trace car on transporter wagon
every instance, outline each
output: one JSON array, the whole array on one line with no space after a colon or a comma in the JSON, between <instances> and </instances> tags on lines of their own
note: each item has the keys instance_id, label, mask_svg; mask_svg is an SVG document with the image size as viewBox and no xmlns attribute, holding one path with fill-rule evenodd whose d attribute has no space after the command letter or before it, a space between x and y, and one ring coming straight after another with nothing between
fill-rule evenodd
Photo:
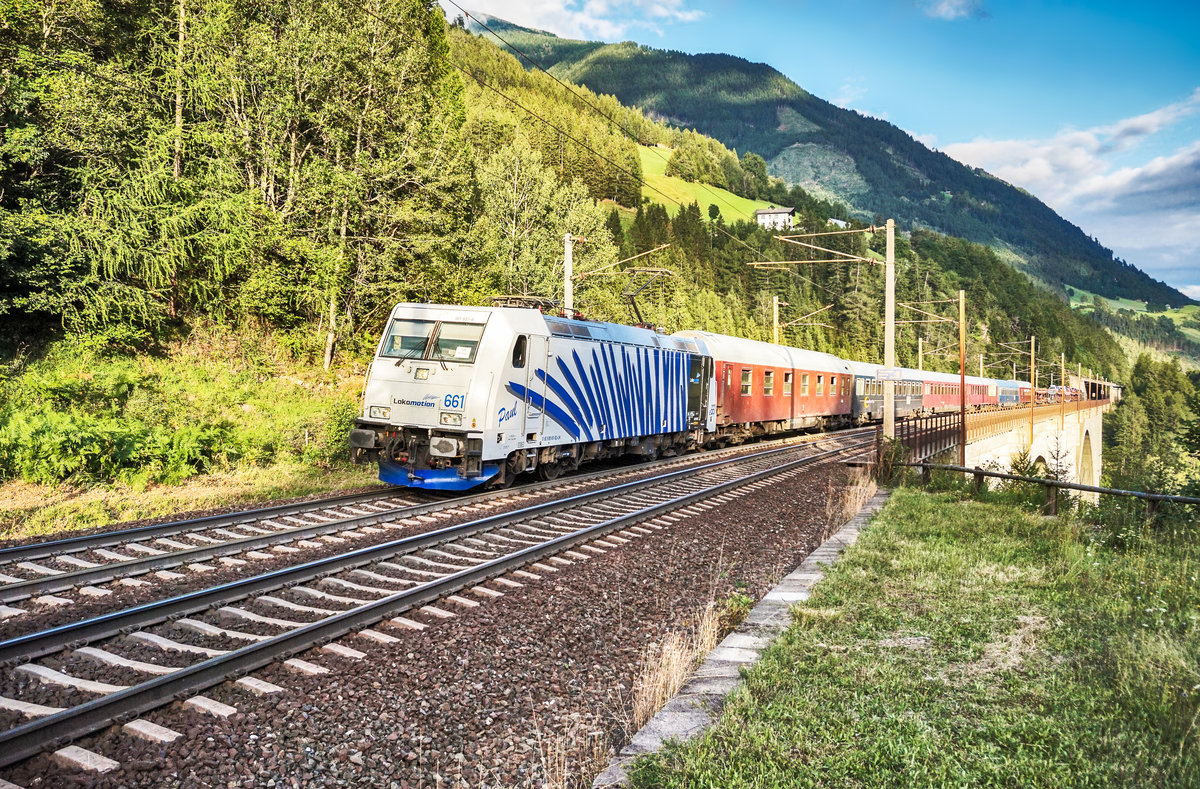
<instances>
[{"instance_id":1,"label":"car on transporter wagon","mask_svg":"<svg viewBox=\"0 0 1200 789\"><path fill-rule=\"evenodd\" d=\"M882 410L882 383L875 378L879 366L847 361L825 353L699 331L683 331L668 335L648 328L554 316L533 308L400 304L392 310L366 380L362 412L350 434L351 456L356 463L378 463L381 481L407 487L459 491L483 485L504 486L528 471L547 481L592 460L624 456L652 459L702 447L721 446L798 430L837 428L879 420ZM904 415L947 410L951 394L957 408L958 376L905 369L898 389ZM972 407L999 403L1000 381L970 378Z\"/></svg>"}]
</instances>

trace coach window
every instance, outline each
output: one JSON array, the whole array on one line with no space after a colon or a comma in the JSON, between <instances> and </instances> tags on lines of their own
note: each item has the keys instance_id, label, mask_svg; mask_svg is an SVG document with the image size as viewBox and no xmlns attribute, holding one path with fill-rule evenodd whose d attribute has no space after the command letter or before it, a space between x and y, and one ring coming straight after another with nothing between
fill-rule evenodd
<instances>
[{"instance_id":1,"label":"coach window","mask_svg":"<svg viewBox=\"0 0 1200 789\"><path fill-rule=\"evenodd\" d=\"M782 392L783 396L791 396L792 392L792 378L793 374L790 372L785 372L783 375L783 388Z\"/></svg>"},{"instance_id":2,"label":"coach window","mask_svg":"<svg viewBox=\"0 0 1200 789\"><path fill-rule=\"evenodd\" d=\"M822 396L824 391L824 375L817 375L816 382L816 387L815 394L818 396Z\"/></svg>"},{"instance_id":3,"label":"coach window","mask_svg":"<svg viewBox=\"0 0 1200 789\"><path fill-rule=\"evenodd\" d=\"M837 376L831 376L830 378L829 391L831 395L837 395Z\"/></svg>"},{"instance_id":4,"label":"coach window","mask_svg":"<svg viewBox=\"0 0 1200 789\"><path fill-rule=\"evenodd\" d=\"M801 382L801 396L808 396L809 392L809 379L810 377L808 373L802 373Z\"/></svg>"},{"instance_id":5,"label":"coach window","mask_svg":"<svg viewBox=\"0 0 1200 789\"><path fill-rule=\"evenodd\" d=\"M774 371L764 371L764 385L763 392L765 396L773 396L774 382Z\"/></svg>"},{"instance_id":6,"label":"coach window","mask_svg":"<svg viewBox=\"0 0 1200 789\"><path fill-rule=\"evenodd\" d=\"M512 366L515 368L524 368L526 361L526 357L527 339L526 335L518 335L515 342L512 353Z\"/></svg>"},{"instance_id":7,"label":"coach window","mask_svg":"<svg viewBox=\"0 0 1200 789\"><path fill-rule=\"evenodd\" d=\"M748 369L742 369L741 374L741 396L747 396L751 394L752 382L752 370Z\"/></svg>"}]
</instances>

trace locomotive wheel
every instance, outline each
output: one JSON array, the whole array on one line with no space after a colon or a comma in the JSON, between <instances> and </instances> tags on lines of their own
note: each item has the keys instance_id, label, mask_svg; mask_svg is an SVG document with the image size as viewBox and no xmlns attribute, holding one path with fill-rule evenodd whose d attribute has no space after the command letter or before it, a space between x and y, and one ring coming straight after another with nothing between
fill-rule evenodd
<instances>
[{"instance_id":1,"label":"locomotive wheel","mask_svg":"<svg viewBox=\"0 0 1200 789\"><path fill-rule=\"evenodd\" d=\"M553 463L547 463L539 464L534 471L538 479L542 481L551 481L557 478L561 474L562 470L560 463L557 462Z\"/></svg>"}]
</instances>

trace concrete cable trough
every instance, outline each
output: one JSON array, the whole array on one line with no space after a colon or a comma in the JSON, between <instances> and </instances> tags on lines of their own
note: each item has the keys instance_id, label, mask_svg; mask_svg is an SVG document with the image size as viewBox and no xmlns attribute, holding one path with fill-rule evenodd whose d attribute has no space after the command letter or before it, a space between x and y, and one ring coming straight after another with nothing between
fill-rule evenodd
<instances>
[{"instance_id":1,"label":"concrete cable trough","mask_svg":"<svg viewBox=\"0 0 1200 789\"><path fill-rule=\"evenodd\" d=\"M753 666L762 654L791 623L791 606L808 600L811 588L824 577L824 568L836 563L845 549L856 542L860 532L886 501L889 492L879 491L863 505L860 511L807 557L754 607L740 626L715 647L682 687L631 739L593 784L594 789L629 786L625 768L640 756L658 752L669 741L688 741L705 733L718 718L726 697L740 684L742 671Z\"/></svg>"}]
</instances>

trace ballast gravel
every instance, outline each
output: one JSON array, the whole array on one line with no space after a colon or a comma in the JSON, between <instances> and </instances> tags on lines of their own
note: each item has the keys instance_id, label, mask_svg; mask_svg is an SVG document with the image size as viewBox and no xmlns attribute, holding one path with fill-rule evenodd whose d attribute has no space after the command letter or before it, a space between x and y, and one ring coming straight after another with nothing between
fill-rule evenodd
<instances>
[{"instance_id":1,"label":"ballast gravel","mask_svg":"<svg viewBox=\"0 0 1200 789\"><path fill-rule=\"evenodd\" d=\"M212 560L213 571L198 573L174 568L166 578L153 572L138 576L135 585L126 585L120 580L100 585L109 595L98 597L64 593L74 598L70 605L54 606L37 604L28 599L17 603L26 613L0 620L0 641L9 639L121 610L137 605L215 586L221 584L310 561L485 517L501 514L535 504L614 485L612 476L619 475L622 483L653 476L663 469L609 461L586 469L587 473L601 469L610 472L608 477L583 481L567 475L549 489L534 492L518 486L506 491L496 491L494 502L473 505L439 517L419 516L414 524L399 526L400 519L390 527L371 532L361 531L362 537L355 539L341 537L339 541L321 541L320 547L297 548L295 542L282 545L286 550L277 552L270 548L234 555L248 563L231 565ZM6 542L16 545L183 519L181 515L168 518L115 525L106 529L87 530ZM702 452L681 457L682 464L671 469L717 461L715 456ZM451 508L454 499L418 492L418 496L431 502L443 497ZM115 549L136 559L142 556L126 546ZM758 451L762 446L752 445L745 447L746 452ZM207 511L187 517L223 513ZM309 500L298 499L278 503L292 503ZM407 491L400 494L407 498L415 495ZM255 632L239 626L231 629Z\"/></svg>"},{"instance_id":2,"label":"ballast gravel","mask_svg":"<svg viewBox=\"0 0 1200 789\"><path fill-rule=\"evenodd\" d=\"M420 631L382 622L372 628L401 640L386 644L353 634L339 642L367 654L359 660L313 649L297 657L330 669L330 674L306 676L278 662L253 675L284 688L284 692L259 697L229 681L205 691L204 696L237 707L239 713L222 720L176 703L141 717L185 735L169 745L146 742L113 726L76 744L117 760L121 766L101 776L66 770L42 754L0 774L21 786L212 786L235 787L377 786L386 787L537 787L543 783L542 754L559 733L595 732L617 749L627 741L633 679L648 649L671 631L687 628L702 603L740 591L757 600L825 538L830 498L838 499L846 471L827 464L675 522L586 560L577 559L517 588L490 583L503 597L470 596L482 604L474 607L438 604L456 615L447 619L412 610L404 616L428 626ZM121 653L147 660L152 655L142 646ZM65 694L42 693L43 704ZM233 628L251 631L247 622ZM229 647L212 638L213 647Z\"/></svg>"}]
</instances>

